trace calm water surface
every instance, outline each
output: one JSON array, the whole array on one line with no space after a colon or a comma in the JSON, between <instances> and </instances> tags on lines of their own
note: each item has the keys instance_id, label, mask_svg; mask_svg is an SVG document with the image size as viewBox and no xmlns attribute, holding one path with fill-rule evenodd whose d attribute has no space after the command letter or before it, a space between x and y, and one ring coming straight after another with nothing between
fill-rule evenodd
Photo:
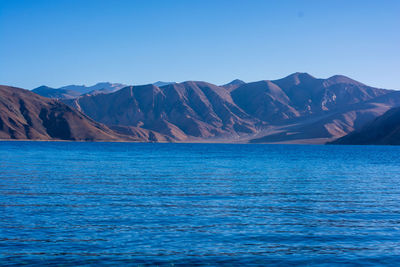
<instances>
[{"instance_id":1,"label":"calm water surface","mask_svg":"<svg viewBox=\"0 0 400 267\"><path fill-rule=\"evenodd\" d=\"M264 265L366 265L400 265L400 147L386 147L270 145L92 143L54 142L0 142L0 265L44 264L89 265Z\"/></svg>"}]
</instances>

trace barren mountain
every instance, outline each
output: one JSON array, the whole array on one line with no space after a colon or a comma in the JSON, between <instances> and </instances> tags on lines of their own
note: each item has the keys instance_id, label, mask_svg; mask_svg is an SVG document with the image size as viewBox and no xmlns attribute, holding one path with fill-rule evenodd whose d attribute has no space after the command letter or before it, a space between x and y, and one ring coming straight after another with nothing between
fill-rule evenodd
<instances>
[{"instance_id":1,"label":"barren mountain","mask_svg":"<svg viewBox=\"0 0 400 267\"><path fill-rule=\"evenodd\" d=\"M189 141L273 143L323 143L334 140L362 127L368 122L381 115L389 109L400 105L400 96L391 90L374 88L340 75L333 76L327 79L318 79L306 73L295 73L279 80L268 80L246 83L237 79L222 86L196 81L169 84L159 87L155 85L130 86L109 94L83 95L74 99L63 99L64 102L84 113L93 119L107 125L120 133L166 141Z\"/></svg>"},{"instance_id":2,"label":"barren mountain","mask_svg":"<svg viewBox=\"0 0 400 267\"><path fill-rule=\"evenodd\" d=\"M92 95L99 94L109 93L114 92L127 86L126 85L119 83L100 82L92 86L78 85L71 85L65 86L58 88L53 88L45 86L41 86L32 90L35 93L45 97L61 99L68 99L75 98L81 95L86 94Z\"/></svg>"},{"instance_id":3,"label":"barren mountain","mask_svg":"<svg viewBox=\"0 0 400 267\"><path fill-rule=\"evenodd\" d=\"M77 99L65 101L72 106L83 112L95 120L111 126L128 126L139 127L158 132L178 140L187 140L189 136L192 139L213 137L217 135L225 135L229 136L241 133L252 133L256 131L254 127L254 120L235 105L229 93L226 89L204 82L187 82L179 84L170 84L160 88L153 85L127 87L112 94L91 96L83 96Z\"/></svg>"},{"instance_id":4,"label":"barren mountain","mask_svg":"<svg viewBox=\"0 0 400 267\"><path fill-rule=\"evenodd\" d=\"M273 142L286 143L324 143L335 139L356 130L393 107L400 106L400 95L395 91L374 88L367 86L343 76L334 76L325 80L312 78L308 75L300 74L295 74L273 82L285 88L288 96L291 100L290 106L296 109L298 116L287 119L283 124L278 122L276 127L275 125L272 132L270 128L266 135L252 139L250 142L254 142L269 143ZM301 80L298 76L303 76L303 83Z\"/></svg>"},{"instance_id":5,"label":"barren mountain","mask_svg":"<svg viewBox=\"0 0 400 267\"><path fill-rule=\"evenodd\" d=\"M341 109L335 112L328 112L324 115L310 117L307 119L292 123L272 127L273 131L269 130L268 134L262 137L254 138L249 142L254 143L306 143L321 144L328 142L345 135L358 129L382 114L394 106L400 106L400 96L399 92L393 92L372 99L368 101L362 102L348 106L348 108Z\"/></svg>"},{"instance_id":6,"label":"barren mountain","mask_svg":"<svg viewBox=\"0 0 400 267\"><path fill-rule=\"evenodd\" d=\"M20 139L43 140L72 140L97 141L101 140L114 141L126 140L131 141L145 140L144 139L118 134L103 125L92 120L85 115L58 101L40 96L30 91L7 86L0 86L0 139Z\"/></svg>"},{"instance_id":7,"label":"barren mountain","mask_svg":"<svg viewBox=\"0 0 400 267\"><path fill-rule=\"evenodd\" d=\"M282 79L271 81L263 81L248 83L238 80L222 86L218 86L203 82L193 82L175 83L160 87L152 85L128 87L112 94L92 96L83 96L66 102L75 107L94 119L110 126L120 126L137 127L157 132L177 140L200 140L236 142L303 142L322 143L342 136L360 127L368 121L380 115L390 108L399 104L398 97L378 99L392 91L373 88L343 76L336 76L326 79L317 79L306 73L295 73Z\"/></svg>"},{"instance_id":8,"label":"barren mountain","mask_svg":"<svg viewBox=\"0 0 400 267\"><path fill-rule=\"evenodd\" d=\"M334 144L362 145L400 145L400 108L398 107L396 108L392 108L382 115L376 118L357 131L355 131L331 143Z\"/></svg>"}]
</instances>

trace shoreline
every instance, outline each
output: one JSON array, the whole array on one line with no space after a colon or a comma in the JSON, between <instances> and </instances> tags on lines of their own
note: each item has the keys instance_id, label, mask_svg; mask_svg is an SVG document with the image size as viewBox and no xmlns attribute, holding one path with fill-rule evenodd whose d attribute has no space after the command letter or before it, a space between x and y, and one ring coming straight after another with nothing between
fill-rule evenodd
<instances>
[{"instance_id":1,"label":"shoreline","mask_svg":"<svg viewBox=\"0 0 400 267\"><path fill-rule=\"evenodd\" d=\"M323 143L303 142L282 142L260 143L238 142L232 142L210 141L190 141L168 142L163 142L165 141L157 142L131 141L123 141L101 140L93 140L89 141L85 140L42 140L20 139L0 139L0 143L3 142L61 142L76 143L74 142L81 143L124 143L147 144L223 144L228 145L226 144L237 145L308 145L312 146L321 145L322 146L329 145L325 142ZM333 145L335 144L328 144Z\"/></svg>"}]
</instances>

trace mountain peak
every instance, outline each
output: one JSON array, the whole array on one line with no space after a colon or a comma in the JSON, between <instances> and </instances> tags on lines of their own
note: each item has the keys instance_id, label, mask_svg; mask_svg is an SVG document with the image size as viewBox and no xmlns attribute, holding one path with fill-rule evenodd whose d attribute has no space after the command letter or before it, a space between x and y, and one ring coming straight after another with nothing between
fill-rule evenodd
<instances>
[{"instance_id":1,"label":"mountain peak","mask_svg":"<svg viewBox=\"0 0 400 267\"><path fill-rule=\"evenodd\" d=\"M236 79L228 83L223 85L224 86L237 85L241 85L245 83L245 82L239 79Z\"/></svg>"},{"instance_id":2,"label":"mountain peak","mask_svg":"<svg viewBox=\"0 0 400 267\"><path fill-rule=\"evenodd\" d=\"M297 85L301 83L307 83L316 80L316 78L311 75L307 73L296 72L296 73L291 74L281 79L271 81L277 84L281 87L291 87Z\"/></svg>"},{"instance_id":3,"label":"mountain peak","mask_svg":"<svg viewBox=\"0 0 400 267\"><path fill-rule=\"evenodd\" d=\"M176 82L170 82L158 81L152 84L158 87L160 87L172 84L176 84Z\"/></svg>"},{"instance_id":4,"label":"mountain peak","mask_svg":"<svg viewBox=\"0 0 400 267\"><path fill-rule=\"evenodd\" d=\"M239 87L244 84L246 84L245 82L239 79L236 79L228 83L221 86L222 87L230 91L231 91Z\"/></svg>"},{"instance_id":5,"label":"mountain peak","mask_svg":"<svg viewBox=\"0 0 400 267\"><path fill-rule=\"evenodd\" d=\"M36 88L32 89L32 91L37 90L35 91L40 90L55 90L55 88L49 87L45 85L42 85Z\"/></svg>"},{"instance_id":6,"label":"mountain peak","mask_svg":"<svg viewBox=\"0 0 400 267\"><path fill-rule=\"evenodd\" d=\"M296 79L300 81L310 80L317 79L308 73L304 72L296 72L294 73L289 75L283 78L284 79Z\"/></svg>"},{"instance_id":7,"label":"mountain peak","mask_svg":"<svg viewBox=\"0 0 400 267\"><path fill-rule=\"evenodd\" d=\"M365 85L361 83L346 76L342 75L335 75L325 80L328 82L332 84L335 83L339 83L352 84L360 86Z\"/></svg>"}]
</instances>

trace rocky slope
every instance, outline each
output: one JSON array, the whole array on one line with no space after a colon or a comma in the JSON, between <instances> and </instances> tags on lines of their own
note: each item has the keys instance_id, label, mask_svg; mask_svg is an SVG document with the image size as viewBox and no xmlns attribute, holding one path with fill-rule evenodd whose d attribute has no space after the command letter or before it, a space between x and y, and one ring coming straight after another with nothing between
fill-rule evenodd
<instances>
[{"instance_id":1,"label":"rocky slope","mask_svg":"<svg viewBox=\"0 0 400 267\"><path fill-rule=\"evenodd\" d=\"M196 81L174 83L159 87L154 85L130 86L110 94L86 95L73 99L65 99L64 102L86 114L95 120L112 127L124 127L127 132L129 128L135 132L143 129L177 141L245 142L312 143L322 143L336 139L362 127L367 122L384 113L389 109L400 105L400 97L389 90L374 88L340 75L334 76L327 79L318 79L306 73L295 73L282 79L247 83L237 80L222 86Z\"/></svg>"},{"instance_id":2,"label":"rocky slope","mask_svg":"<svg viewBox=\"0 0 400 267\"><path fill-rule=\"evenodd\" d=\"M58 101L40 96L30 91L8 86L0 86L0 139L16 139L39 140L68 140L91 141L143 141L143 138L118 134L107 127L94 121L78 111Z\"/></svg>"},{"instance_id":3,"label":"rocky slope","mask_svg":"<svg viewBox=\"0 0 400 267\"><path fill-rule=\"evenodd\" d=\"M138 127L158 132L181 141L189 139L203 139L217 136L230 135L237 135L241 133L252 133L256 132L254 125L258 121L252 118L235 105L227 90L205 82L186 82L179 84L171 84L160 88L153 85L127 87L112 94L92 96L83 96L77 99L66 102L89 116L95 120L111 126L125 126Z\"/></svg>"},{"instance_id":4,"label":"rocky slope","mask_svg":"<svg viewBox=\"0 0 400 267\"><path fill-rule=\"evenodd\" d=\"M400 145L400 108L398 107L390 110L375 119L367 124L359 130L351 133L331 143L332 144L362 145Z\"/></svg>"}]
</instances>

